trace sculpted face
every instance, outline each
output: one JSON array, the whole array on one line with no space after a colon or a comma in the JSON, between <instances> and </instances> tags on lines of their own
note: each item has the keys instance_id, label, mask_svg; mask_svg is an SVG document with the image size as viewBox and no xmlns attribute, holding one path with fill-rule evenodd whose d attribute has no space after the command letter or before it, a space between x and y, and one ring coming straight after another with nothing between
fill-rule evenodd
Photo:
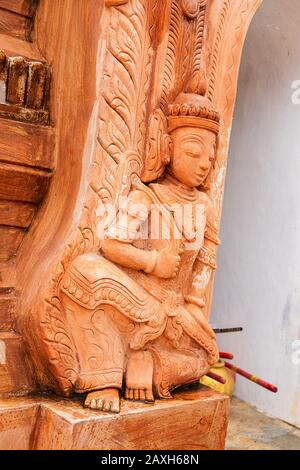
<instances>
[{"instance_id":1,"label":"sculpted face","mask_svg":"<svg viewBox=\"0 0 300 470\"><path fill-rule=\"evenodd\" d=\"M172 134L173 147L169 169L171 174L180 182L191 188L200 186L206 179L208 175L215 156L216 136L213 132L205 129L191 128L185 127L176 129Z\"/></svg>"}]
</instances>

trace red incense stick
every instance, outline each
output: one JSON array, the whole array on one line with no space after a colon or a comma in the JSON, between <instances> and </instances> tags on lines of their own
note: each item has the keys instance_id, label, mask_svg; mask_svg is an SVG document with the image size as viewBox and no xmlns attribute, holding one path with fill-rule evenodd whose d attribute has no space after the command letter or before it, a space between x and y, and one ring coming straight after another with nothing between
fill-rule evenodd
<instances>
[{"instance_id":1,"label":"red incense stick","mask_svg":"<svg viewBox=\"0 0 300 470\"><path fill-rule=\"evenodd\" d=\"M230 363L226 362L225 363L226 367L232 370L238 374L257 384L270 391L274 393L277 393L278 389L276 386L269 383L239 368Z\"/></svg>"},{"instance_id":2,"label":"red incense stick","mask_svg":"<svg viewBox=\"0 0 300 470\"><path fill-rule=\"evenodd\" d=\"M219 354L220 358L227 359L234 359L234 357L231 353L225 352L219 352Z\"/></svg>"},{"instance_id":3,"label":"red incense stick","mask_svg":"<svg viewBox=\"0 0 300 470\"><path fill-rule=\"evenodd\" d=\"M226 384L226 380L223 376L222 378L221 376L210 371L205 375L212 379L222 384Z\"/></svg>"}]
</instances>

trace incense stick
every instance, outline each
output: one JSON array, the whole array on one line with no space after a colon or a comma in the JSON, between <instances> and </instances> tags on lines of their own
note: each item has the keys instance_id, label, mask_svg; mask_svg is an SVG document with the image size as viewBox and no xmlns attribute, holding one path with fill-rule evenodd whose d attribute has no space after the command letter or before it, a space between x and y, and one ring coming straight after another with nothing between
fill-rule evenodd
<instances>
[{"instance_id":1,"label":"incense stick","mask_svg":"<svg viewBox=\"0 0 300 470\"><path fill-rule=\"evenodd\" d=\"M218 328L213 330L214 332L218 334L219 333L224 333L239 332L243 331L243 328L241 327L237 327L235 328L224 328L218 329Z\"/></svg>"},{"instance_id":2,"label":"incense stick","mask_svg":"<svg viewBox=\"0 0 300 470\"><path fill-rule=\"evenodd\" d=\"M230 360L234 359L234 358L233 354L226 352L219 352L220 359L221 358L226 359L230 359Z\"/></svg>"},{"instance_id":3,"label":"incense stick","mask_svg":"<svg viewBox=\"0 0 300 470\"><path fill-rule=\"evenodd\" d=\"M210 371L205 375L208 377L222 384L226 384L226 380L223 376L222 378L221 376Z\"/></svg>"},{"instance_id":4,"label":"incense stick","mask_svg":"<svg viewBox=\"0 0 300 470\"><path fill-rule=\"evenodd\" d=\"M232 370L238 374L253 382L270 391L274 393L277 393L278 389L275 385L269 383L259 378L254 375L247 372L242 369L239 368L230 363L226 362L225 363L226 367Z\"/></svg>"}]
</instances>

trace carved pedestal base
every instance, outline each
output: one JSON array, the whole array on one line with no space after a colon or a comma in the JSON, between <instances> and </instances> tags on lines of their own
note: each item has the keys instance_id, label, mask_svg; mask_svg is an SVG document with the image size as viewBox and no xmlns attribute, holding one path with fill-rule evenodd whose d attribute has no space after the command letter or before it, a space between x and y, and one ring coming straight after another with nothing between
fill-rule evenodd
<instances>
[{"instance_id":1,"label":"carved pedestal base","mask_svg":"<svg viewBox=\"0 0 300 470\"><path fill-rule=\"evenodd\" d=\"M197 386L177 393L174 400L162 400L150 405L126 402L122 402L120 415L114 415L101 413L82 408L82 403L78 399L73 401L54 398L17 398L6 400L0 400L0 449L53 449L66 450L70 449L111 450L217 450L224 449L229 413L229 398L202 386Z\"/></svg>"}]
</instances>

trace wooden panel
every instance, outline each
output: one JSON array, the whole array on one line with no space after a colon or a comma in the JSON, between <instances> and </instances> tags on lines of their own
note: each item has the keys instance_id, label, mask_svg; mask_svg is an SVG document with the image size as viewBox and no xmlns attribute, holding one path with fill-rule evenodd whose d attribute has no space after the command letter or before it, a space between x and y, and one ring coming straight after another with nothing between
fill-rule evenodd
<instances>
[{"instance_id":1,"label":"wooden panel","mask_svg":"<svg viewBox=\"0 0 300 470\"><path fill-rule=\"evenodd\" d=\"M44 59L37 48L35 44L0 33L0 39L1 49L9 56L16 56L16 55L25 57L32 60L44 61Z\"/></svg>"},{"instance_id":2,"label":"wooden panel","mask_svg":"<svg viewBox=\"0 0 300 470\"><path fill-rule=\"evenodd\" d=\"M13 320L13 316L15 312L17 299L15 294L14 293L10 294L1 294L1 291L0 294L0 330L10 330L12 327Z\"/></svg>"},{"instance_id":3,"label":"wooden panel","mask_svg":"<svg viewBox=\"0 0 300 470\"><path fill-rule=\"evenodd\" d=\"M3 8L12 12L18 13L19 14L23 16L31 17L34 15L36 8L37 4L37 0L0 0L0 8Z\"/></svg>"},{"instance_id":4,"label":"wooden panel","mask_svg":"<svg viewBox=\"0 0 300 470\"><path fill-rule=\"evenodd\" d=\"M31 223L35 214L36 210L36 206L32 205L32 204L13 201L6 201L0 200L0 225L23 228L27 228Z\"/></svg>"},{"instance_id":5,"label":"wooden panel","mask_svg":"<svg viewBox=\"0 0 300 470\"><path fill-rule=\"evenodd\" d=\"M52 174L41 170L35 170L4 163L0 163L0 199L9 200L37 203L41 202L48 188L50 178Z\"/></svg>"},{"instance_id":6,"label":"wooden panel","mask_svg":"<svg viewBox=\"0 0 300 470\"><path fill-rule=\"evenodd\" d=\"M0 9L0 32L6 34L10 35L14 37L26 40L30 40L31 26L32 22L31 19L25 17L1 8Z\"/></svg>"},{"instance_id":7,"label":"wooden panel","mask_svg":"<svg viewBox=\"0 0 300 470\"><path fill-rule=\"evenodd\" d=\"M10 259L16 254L19 247L25 235L25 231L22 229L11 227L0 226L0 261L5 261Z\"/></svg>"},{"instance_id":8,"label":"wooden panel","mask_svg":"<svg viewBox=\"0 0 300 470\"><path fill-rule=\"evenodd\" d=\"M5 161L38 167L51 169L53 168L54 148L54 132L53 128L40 126L8 120L0 119L0 161Z\"/></svg>"}]
</instances>

